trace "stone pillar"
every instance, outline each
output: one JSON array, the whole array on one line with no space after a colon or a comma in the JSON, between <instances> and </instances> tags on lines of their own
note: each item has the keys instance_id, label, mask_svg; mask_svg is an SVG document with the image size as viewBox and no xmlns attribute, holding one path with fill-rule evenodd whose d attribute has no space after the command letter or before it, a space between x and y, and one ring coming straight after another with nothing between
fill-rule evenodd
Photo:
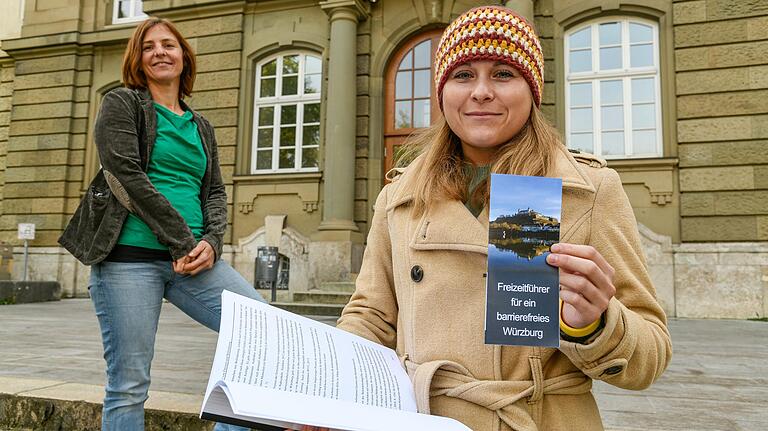
<instances>
[{"instance_id":1,"label":"stone pillar","mask_svg":"<svg viewBox=\"0 0 768 431\"><path fill-rule=\"evenodd\" d=\"M505 6L513 10L525 18L529 22L532 24L534 23L534 0L509 0L505 2Z\"/></svg>"},{"instance_id":2,"label":"stone pillar","mask_svg":"<svg viewBox=\"0 0 768 431\"><path fill-rule=\"evenodd\" d=\"M356 51L358 19L367 13L359 0L330 0L319 3L330 17L330 49L328 73L328 95L326 101L324 186L322 222L317 230L334 234L326 235L326 239L350 239L350 233L360 232L354 221L355 143L356 95Z\"/></svg>"},{"instance_id":3,"label":"stone pillar","mask_svg":"<svg viewBox=\"0 0 768 431\"><path fill-rule=\"evenodd\" d=\"M330 23L330 40L325 127L325 151L322 221L310 247L311 263L317 282L346 280L358 271L362 254L363 237L354 221L354 202L356 131L356 71L357 23L368 16L369 6L367 1L355 0L329 0L320 2L320 6L328 14Z\"/></svg>"}]
</instances>

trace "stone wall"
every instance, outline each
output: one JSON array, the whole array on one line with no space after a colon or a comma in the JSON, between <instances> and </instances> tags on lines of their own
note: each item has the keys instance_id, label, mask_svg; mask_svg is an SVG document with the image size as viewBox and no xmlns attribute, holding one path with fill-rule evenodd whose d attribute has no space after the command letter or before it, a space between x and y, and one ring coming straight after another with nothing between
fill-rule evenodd
<instances>
[{"instance_id":1,"label":"stone wall","mask_svg":"<svg viewBox=\"0 0 768 431\"><path fill-rule=\"evenodd\" d=\"M32 223L36 224L36 238L30 244L37 246L54 246L69 214L73 213L79 200L85 147L85 138L88 126L88 90L90 85L92 56L88 50L74 46L66 46L41 53L15 53L15 66L3 190L3 210L0 219L0 240L10 243L17 243L17 223Z\"/></svg>"},{"instance_id":2,"label":"stone wall","mask_svg":"<svg viewBox=\"0 0 768 431\"><path fill-rule=\"evenodd\" d=\"M13 86L14 72L14 64L13 60L7 57L0 57L0 214L2 214L2 209L6 164L6 158L8 147L8 142L10 123L10 116Z\"/></svg>"},{"instance_id":3,"label":"stone wall","mask_svg":"<svg viewBox=\"0 0 768 431\"><path fill-rule=\"evenodd\" d=\"M768 154L765 150L768 131L768 6L766 2L727 0L694 0L674 3L676 71L680 172L682 241L687 242L712 241L768 241Z\"/></svg>"}]
</instances>

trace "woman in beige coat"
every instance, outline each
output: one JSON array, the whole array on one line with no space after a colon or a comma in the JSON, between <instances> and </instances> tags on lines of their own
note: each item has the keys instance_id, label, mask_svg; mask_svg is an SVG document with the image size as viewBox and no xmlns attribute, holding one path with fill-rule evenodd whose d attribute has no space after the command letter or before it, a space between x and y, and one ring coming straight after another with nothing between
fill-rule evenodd
<instances>
[{"instance_id":1,"label":"woman in beige coat","mask_svg":"<svg viewBox=\"0 0 768 431\"><path fill-rule=\"evenodd\" d=\"M602 422L590 389L594 378L625 389L645 389L662 374L672 355L665 315L659 305L647 271L633 213L617 174L596 157L568 151L539 112L543 82L543 60L538 40L531 26L509 9L495 6L472 9L458 18L445 31L436 54L435 81L445 121L433 126L414 143L422 152L408 167L389 175L391 182L379 193L356 290L338 322L340 328L396 349L413 381L420 412L453 417L475 430L603 430ZM488 239L488 171L562 178L563 188L561 242L554 246L546 261L560 269L561 348L515 347L484 344L485 277Z\"/></svg>"}]
</instances>

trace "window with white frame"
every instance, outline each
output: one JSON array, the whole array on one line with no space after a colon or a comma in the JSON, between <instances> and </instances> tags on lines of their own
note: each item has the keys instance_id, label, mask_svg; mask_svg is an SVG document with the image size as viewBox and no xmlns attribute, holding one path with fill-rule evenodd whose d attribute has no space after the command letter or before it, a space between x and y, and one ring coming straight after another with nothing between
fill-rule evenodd
<instances>
[{"instance_id":1,"label":"window with white frame","mask_svg":"<svg viewBox=\"0 0 768 431\"><path fill-rule=\"evenodd\" d=\"M566 106L566 138L569 147L608 158L631 158L658 157L662 155L658 25L651 21L633 18L601 20L574 28L565 34Z\"/></svg>"},{"instance_id":2,"label":"window with white frame","mask_svg":"<svg viewBox=\"0 0 768 431\"><path fill-rule=\"evenodd\" d=\"M140 21L147 17L143 10L142 0L114 0L114 7L112 24L116 24Z\"/></svg>"},{"instance_id":3,"label":"window with white frame","mask_svg":"<svg viewBox=\"0 0 768 431\"><path fill-rule=\"evenodd\" d=\"M256 76L253 137L251 168L252 173L261 173L295 171L317 171L319 158L322 67L322 62L319 56L307 53L286 53L257 63Z\"/></svg>"},{"instance_id":4,"label":"window with white frame","mask_svg":"<svg viewBox=\"0 0 768 431\"><path fill-rule=\"evenodd\" d=\"M128 22L133 22L140 21L147 17L142 6L141 0L114 0L114 9L112 13L112 24L120 24Z\"/></svg>"}]
</instances>

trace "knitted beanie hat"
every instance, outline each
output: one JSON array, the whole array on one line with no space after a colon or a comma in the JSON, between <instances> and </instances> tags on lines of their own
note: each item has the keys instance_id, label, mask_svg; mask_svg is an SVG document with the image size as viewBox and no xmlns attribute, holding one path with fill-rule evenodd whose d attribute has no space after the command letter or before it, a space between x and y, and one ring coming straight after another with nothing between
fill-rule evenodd
<instances>
[{"instance_id":1,"label":"knitted beanie hat","mask_svg":"<svg viewBox=\"0 0 768 431\"><path fill-rule=\"evenodd\" d=\"M452 70L460 65L470 61L489 60L501 61L510 65L519 71L528 83L536 105L540 107L544 80L543 76L544 62L540 42L531 25L512 10L501 6L484 6L471 9L458 17L447 27L442 36L435 55L435 82L440 109L442 110L442 90Z\"/></svg>"}]
</instances>

